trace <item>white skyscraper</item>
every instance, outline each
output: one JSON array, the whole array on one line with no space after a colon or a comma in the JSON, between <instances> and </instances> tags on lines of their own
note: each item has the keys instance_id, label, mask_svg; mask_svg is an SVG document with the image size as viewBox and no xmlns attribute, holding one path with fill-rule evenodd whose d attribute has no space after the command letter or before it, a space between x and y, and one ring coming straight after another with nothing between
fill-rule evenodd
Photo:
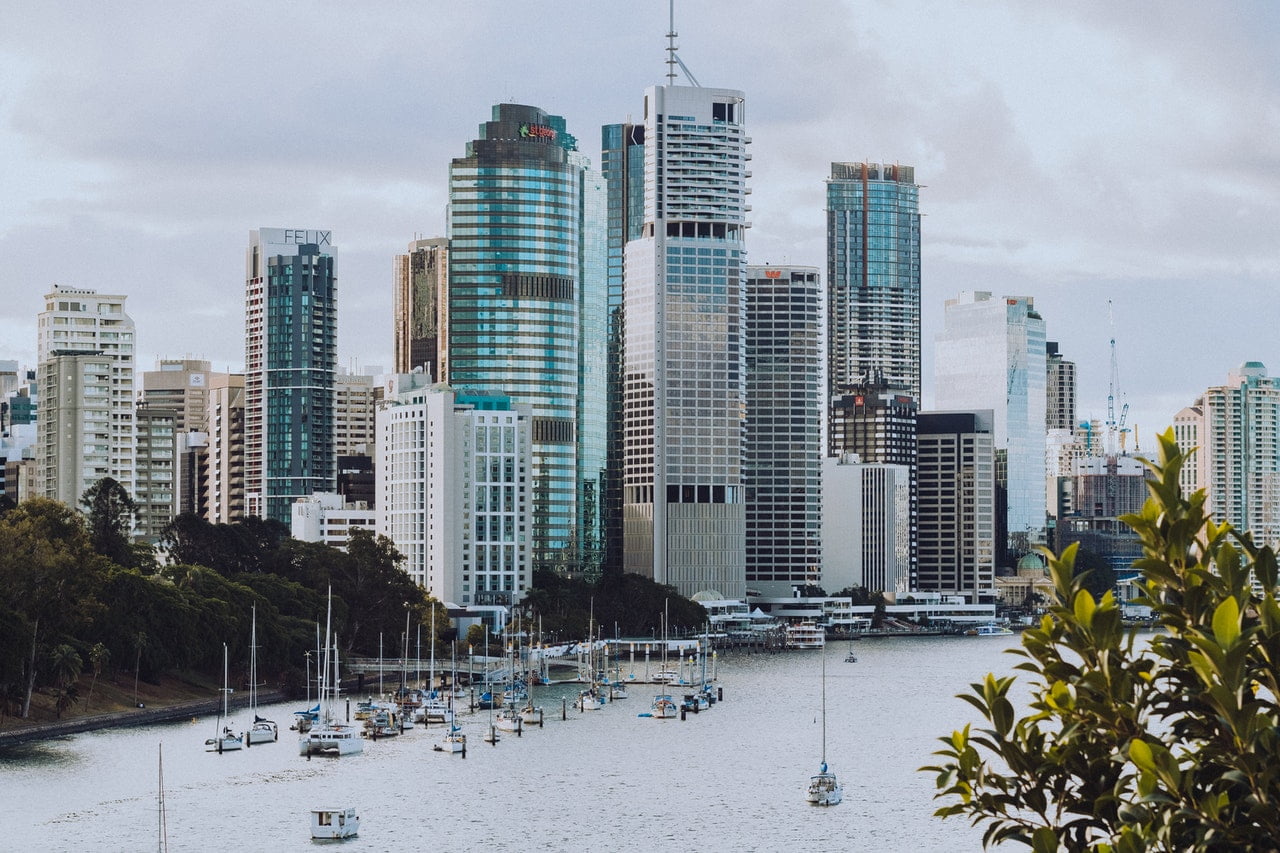
<instances>
[{"instance_id":1,"label":"white skyscraper","mask_svg":"<svg viewBox=\"0 0 1280 853\"><path fill-rule=\"evenodd\" d=\"M100 294L92 290L76 290L55 285L45 297L45 310L38 315L38 382L41 404L37 425L37 453L39 494L77 507L83 492L103 477L112 477L132 494L135 486L134 413L134 322L125 312L125 296Z\"/></svg>"},{"instance_id":2,"label":"white skyscraper","mask_svg":"<svg viewBox=\"0 0 1280 853\"><path fill-rule=\"evenodd\" d=\"M623 252L625 351L623 359L623 536L625 569L676 587L684 595L713 590L721 597L741 598L745 595L744 384L744 285L747 160L743 93L735 90L670 85L648 88L645 99L643 181L627 185L609 201L643 214Z\"/></svg>"},{"instance_id":3,"label":"white skyscraper","mask_svg":"<svg viewBox=\"0 0 1280 853\"><path fill-rule=\"evenodd\" d=\"M1046 323L1035 310L1032 297L993 297L991 293L968 291L945 303L944 331L937 336L935 350L935 406L941 410L992 410L994 417L993 434L998 482L1005 487L1007 496L1006 529L1008 546L1018 551L1045 541L1046 509Z\"/></svg>"}]
</instances>

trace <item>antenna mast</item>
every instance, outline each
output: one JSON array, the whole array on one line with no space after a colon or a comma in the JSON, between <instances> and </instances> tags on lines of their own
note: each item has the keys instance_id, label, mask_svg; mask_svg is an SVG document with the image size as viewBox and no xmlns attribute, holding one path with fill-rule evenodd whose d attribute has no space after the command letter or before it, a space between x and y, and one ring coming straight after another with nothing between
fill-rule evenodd
<instances>
[{"instance_id":1,"label":"antenna mast","mask_svg":"<svg viewBox=\"0 0 1280 853\"><path fill-rule=\"evenodd\" d=\"M667 52L668 56L666 63L669 67L666 75L668 79L668 85L675 85L676 73L677 64L693 86L701 88L701 85L680 58L677 52L678 48L676 42L678 34L675 29L674 18L674 0L669 0L669 30L667 34L668 42Z\"/></svg>"}]
</instances>

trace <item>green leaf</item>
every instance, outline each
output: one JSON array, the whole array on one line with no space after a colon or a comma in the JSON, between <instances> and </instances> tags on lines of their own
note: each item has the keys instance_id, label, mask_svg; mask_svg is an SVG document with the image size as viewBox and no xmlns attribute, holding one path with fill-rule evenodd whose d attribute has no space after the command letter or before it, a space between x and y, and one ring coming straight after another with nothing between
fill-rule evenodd
<instances>
[{"instance_id":1,"label":"green leaf","mask_svg":"<svg viewBox=\"0 0 1280 853\"><path fill-rule=\"evenodd\" d=\"M1058 853L1059 849L1059 844L1057 834L1053 829L1046 827L1041 827L1036 830L1032 837L1032 850L1036 853Z\"/></svg>"},{"instance_id":2,"label":"green leaf","mask_svg":"<svg viewBox=\"0 0 1280 853\"><path fill-rule=\"evenodd\" d=\"M1234 644L1240 635L1240 612L1238 604L1233 595L1223 600L1214 611L1212 623L1214 634L1220 645L1227 649Z\"/></svg>"}]
</instances>

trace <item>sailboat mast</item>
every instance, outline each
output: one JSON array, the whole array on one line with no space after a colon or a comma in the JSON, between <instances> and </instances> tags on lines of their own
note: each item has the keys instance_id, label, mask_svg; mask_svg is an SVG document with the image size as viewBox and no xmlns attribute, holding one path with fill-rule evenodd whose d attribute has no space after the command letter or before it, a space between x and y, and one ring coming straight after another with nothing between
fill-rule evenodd
<instances>
[{"instance_id":1,"label":"sailboat mast","mask_svg":"<svg viewBox=\"0 0 1280 853\"><path fill-rule=\"evenodd\" d=\"M821 653L822 664L821 671L821 693L822 715L822 761L823 773L826 769L825 753L826 733L825 694L825 648Z\"/></svg>"},{"instance_id":2,"label":"sailboat mast","mask_svg":"<svg viewBox=\"0 0 1280 853\"><path fill-rule=\"evenodd\" d=\"M158 749L158 783L157 800L158 822L158 853L167 853L167 823L163 771L163 752L161 743Z\"/></svg>"}]
</instances>

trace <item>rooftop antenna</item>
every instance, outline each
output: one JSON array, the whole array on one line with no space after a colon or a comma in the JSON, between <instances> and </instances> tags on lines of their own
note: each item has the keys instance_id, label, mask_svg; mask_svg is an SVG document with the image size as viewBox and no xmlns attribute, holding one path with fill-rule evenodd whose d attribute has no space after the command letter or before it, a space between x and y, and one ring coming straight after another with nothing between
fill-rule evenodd
<instances>
[{"instance_id":1,"label":"rooftop antenna","mask_svg":"<svg viewBox=\"0 0 1280 853\"><path fill-rule=\"evenodd\" d=\"M676 71L677 65L692 84L696 87L701 87L701 85L683 62L678 55L676 41L678 34L675 29L674 20L674 0L669 0L669 30L667 34L668 42L668 58L666 62L668 69L667 77L670 85L675 85Z\"/></svg>"}]
</instances>

